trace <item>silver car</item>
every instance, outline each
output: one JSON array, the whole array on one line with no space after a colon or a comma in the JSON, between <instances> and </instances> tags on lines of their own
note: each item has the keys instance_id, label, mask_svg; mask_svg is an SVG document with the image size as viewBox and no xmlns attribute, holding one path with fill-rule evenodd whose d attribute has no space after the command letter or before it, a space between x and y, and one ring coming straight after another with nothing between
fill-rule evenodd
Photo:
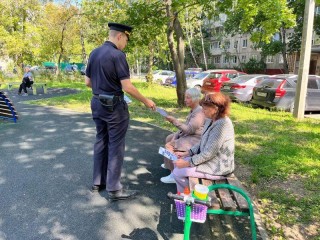
<instances>
[{"instance_id":1,"label":"silver car","mask_svg":"<svg viewBox=\"0 0 320 240\"><path fill-rule=\"evenodd\" d=\"M221 88L221 92L230 97L232 101L248 102L251 100L252 96L253 88L260 82L269 77L268 75L254 74L250 74L248 75L242 75L231 80L227 82L224 82Z\"/></svg>"},{"instance_id":2,"label":"silver car","mask_svg":"<svg viewBox=\"0 0 320 240\"><path fill-rule=\"evenodd\" d=\"M263 81L256 86L253 91L253 97L251 101L252 104L255 105L268 108L274 108L288 111L292 112L294 110L294 106L296 87L298 75L288 76L277 76L272 76ZM320 111L320 76L310 75L309 74L308 79L307 92L305 106L305 111Z\"/></svg>"}]
</instances>

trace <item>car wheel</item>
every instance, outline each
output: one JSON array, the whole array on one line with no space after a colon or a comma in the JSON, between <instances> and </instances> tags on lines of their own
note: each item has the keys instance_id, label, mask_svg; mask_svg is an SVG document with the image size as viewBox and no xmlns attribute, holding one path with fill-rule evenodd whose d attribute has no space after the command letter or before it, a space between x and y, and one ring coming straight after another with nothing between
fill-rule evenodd
<instances>
[{"instance_id":1,"label":"car wheel","mask_svg":"<svg viewBox=\"0 0 320 240\"><path fill-rule=\"evenodd\" d=\"M252 108L255 109L259 108L259 106L255 104L253 104L251 103Z\"/></svg>"}]
</instances>

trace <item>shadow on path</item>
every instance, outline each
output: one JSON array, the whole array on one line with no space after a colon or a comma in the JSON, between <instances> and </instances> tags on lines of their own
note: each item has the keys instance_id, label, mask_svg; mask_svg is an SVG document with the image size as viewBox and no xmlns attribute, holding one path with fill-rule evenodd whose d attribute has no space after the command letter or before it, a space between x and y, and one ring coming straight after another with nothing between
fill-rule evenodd
<instances>
[{"instance_id":1,"label":"shadow on path","mask_svg":"<svg viewBox=\"0 0 320 240\"><path fill-rule=\"evenodd\" d=\"M109 202L105 191L97 194L91 193L90 189L92 177L92 150L95 137L95 128L90 114L80 113L67 110L24 104L18 100L15 105L21 117L17 124L9 123L0 124L0 239L22 239L26 240L41 239L91 239L142 239L183 239L183 222L177 219L173 202L166 197L167 192L176 192L175 184L162 184L159 179L169 173L161 168L162 158L157 152L169 132L151 125L131 120L126 140L126 150L122 181L124 185L141 191L137 198L129 201ZM193 224L191 239L210 239L209 227L205 224Z\"/></svg>"}]
</instances>

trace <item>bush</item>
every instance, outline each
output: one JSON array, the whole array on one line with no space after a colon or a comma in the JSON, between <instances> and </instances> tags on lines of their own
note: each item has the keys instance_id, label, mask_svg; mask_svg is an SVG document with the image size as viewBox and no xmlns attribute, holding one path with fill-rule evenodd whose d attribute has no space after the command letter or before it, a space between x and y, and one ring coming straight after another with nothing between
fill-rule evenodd
<instances>
[{"instance_id":1,"label":"bush","mask_svg":"<svg viewBox=\"0 0 320 240\"><path fill-rule=\"evenodd\" d=\"M257 61L256 59L251 58L248 62L243 65L246 73L250 74L257 73L264 73L266 68L266 64L265 63L261 61Z\"/></svg>"}]
</instances>

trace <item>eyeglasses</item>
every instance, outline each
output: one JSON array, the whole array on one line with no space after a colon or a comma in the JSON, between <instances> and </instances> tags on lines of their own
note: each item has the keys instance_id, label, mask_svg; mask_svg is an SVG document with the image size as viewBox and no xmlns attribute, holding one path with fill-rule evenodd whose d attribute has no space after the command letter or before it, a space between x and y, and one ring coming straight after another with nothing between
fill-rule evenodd
<instances>
[{"instance_id":1,"label":"eyeglasses","mask_svg":"<svg viewBox=\"0 0 320 240\"><path fill-rule=\"evenodd\" d=\"M208 104L208 103L213 105L217 107L219 107L217 103L216 103L211 99L210 95L211 95L213 94L209 94L205 96L202 103L207 104Z\"/></svg>"}]
</instances>

